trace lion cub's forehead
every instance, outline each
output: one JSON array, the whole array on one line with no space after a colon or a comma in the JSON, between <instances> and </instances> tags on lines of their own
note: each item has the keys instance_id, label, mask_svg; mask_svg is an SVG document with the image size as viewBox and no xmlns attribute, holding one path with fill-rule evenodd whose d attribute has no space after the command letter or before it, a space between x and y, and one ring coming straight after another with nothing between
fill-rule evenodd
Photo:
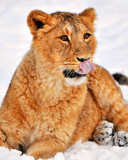
<instances>
[{"instance_id":1,"label":"lion cub's forehead","mask_svg":"<svg viewBox=\"0 0 128 160\"><path fill-rule=\"evenodd\" d=\"M69 33L73 32L78 33L79 31L86 32L84 31L88 30L86 26L84 26L84 25L81 21L79 17L79 15L70 13L61 12L58 12L51 14L57 18L59 18L60 22L60 27L62 27L63 31Z\"/></svg>"},{"instance_id":2,"label":"lion cub's forehead","mask_svg":"<svg viewBox=\"0 0 128 160\"><path fill-rule=\"evenodd\" d=\"M81 24L78 28L78 25L77 27L73 25L72 25L69 23L65 24L61 29L62 29L64 34L68 35L69 39L71 39L71 37L74 33L77 37L80 36L82 34L84 34L85 30L85 26L84 28Z\"/></svg>"}]
</instances>

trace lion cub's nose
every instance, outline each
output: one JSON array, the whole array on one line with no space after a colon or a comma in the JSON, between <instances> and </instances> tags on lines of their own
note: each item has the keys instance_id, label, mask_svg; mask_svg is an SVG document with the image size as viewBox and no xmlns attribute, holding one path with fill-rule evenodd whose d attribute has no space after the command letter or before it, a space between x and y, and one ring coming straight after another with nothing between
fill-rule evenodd
<instances>
[{"instance_id":1,"label":"lion cub's nose","mask_svg":"<svg viewBox=\"0 0 128 160\"><path fill-rule=\"evenodd\" d=\"M91 57L87 58L82 58L76 57L78 61L82 62L85 61L89 60L90 58Z\"/></svg>"}]
</instances>

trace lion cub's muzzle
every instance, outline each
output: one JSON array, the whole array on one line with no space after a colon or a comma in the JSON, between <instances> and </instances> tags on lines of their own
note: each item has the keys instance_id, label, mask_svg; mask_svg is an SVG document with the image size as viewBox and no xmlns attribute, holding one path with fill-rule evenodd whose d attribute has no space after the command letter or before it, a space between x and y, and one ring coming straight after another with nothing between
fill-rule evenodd
<instances>
[{"instance_id":1,"label":"lion cub's muzzle","mask_svg":"<svg viewBox=\"0 0 128 160\"><path fill-rule=\"evenodd\" d=\"M63 72L66 78L67 77L72 78L76 78L77 76L77 78L81 77L86 76L87 73L89 72L93 72L95 69L95 65L89 60L85 60L81 62L80 65L80 66L77 72L74 71L74 69L68 70L70 69L65 69Z\"/></svg>"},{"instance_id":2,"label":"lion cub's muzzle","mask_svg":"<svg viewBox=\"0 0 128 160\"><path fill-rule=\"evenodd\" d=\"M87 75L85 74L80 74L74 71L74 69L71 70L65 69L63 72L65 76L66 77L73 78L77 78L82 77Z\"/></svg>"}]
</instances>

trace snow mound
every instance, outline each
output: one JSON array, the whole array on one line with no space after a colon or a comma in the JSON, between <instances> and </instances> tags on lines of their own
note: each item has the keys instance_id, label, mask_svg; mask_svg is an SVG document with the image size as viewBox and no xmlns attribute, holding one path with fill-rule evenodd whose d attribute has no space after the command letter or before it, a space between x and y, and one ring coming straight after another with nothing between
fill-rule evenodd
<instances>
[{"instance_id":1,"label":"snow mound","mask_svg":"<svg viewBox=\"0 0 128 160\"><path fill-rule=\"evenodd\" d=\"M81 143L80 141L78 142L67 150L65 153L62 153L60 152L55 155L56 156L47 160L128 160L128 149L127 147L107 146L100 146L94 142L87 142ZM28 156L24 154L22 156L20 151L14 150L9 151L8 149L4 147L0 147L0 160L33 160L35 159L31 156ZM42 160L41 158L38 160Z\"/></svg>"}]
</instances>

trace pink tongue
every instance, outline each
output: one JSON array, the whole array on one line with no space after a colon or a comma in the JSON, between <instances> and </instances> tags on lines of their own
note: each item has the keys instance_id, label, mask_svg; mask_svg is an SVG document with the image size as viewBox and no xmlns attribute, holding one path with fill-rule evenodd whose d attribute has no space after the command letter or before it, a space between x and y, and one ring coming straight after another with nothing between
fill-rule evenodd
<instances>
[{"instance_id":1,"label":"pink tongue","mask_svg":"<svg viewBox=\"0 0 128 160\"><path fill-rule=\"evenodd\" d=\"M77 72L80 74L87 74L89 72L93 72L95 69L95 65L89 60L87 60L83 62L80 64L80 70Z\"/></svg>"}]
</instances>

